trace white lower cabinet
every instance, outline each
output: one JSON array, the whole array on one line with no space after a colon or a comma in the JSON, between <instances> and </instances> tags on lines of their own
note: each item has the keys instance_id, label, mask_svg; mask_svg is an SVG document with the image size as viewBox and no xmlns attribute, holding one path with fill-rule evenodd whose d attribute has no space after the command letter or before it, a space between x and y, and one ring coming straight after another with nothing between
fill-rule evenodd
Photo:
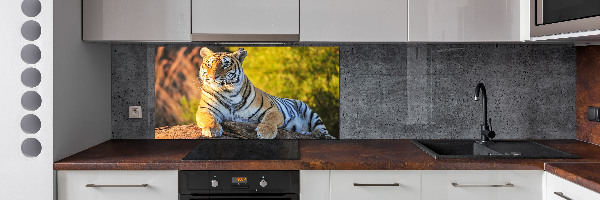
<instances>
[{"instance_id":1,"label":"white lower cabinet","mask_svg":"<svg viewBox=\"0 0 600 200\"><path fill-rule=\"evenodd\" d=\"M544 194L546 200L600 200L600 194L569 181L568 181L557 176L546 172L545 174L546 188Z\"/></svg>"},{"instance_id":2,"label":"white lower cabinet","mask_svg":"<svg viewBox=\"0 0 600 200\"><path fill-rule=\"evenodd\" d=\"M409 170L401 171L390 171L378 170L374 171L366 170L358 171L332 170L330 176L330 191L331 200L395 200L399 199L406 200L420 200L421 191L421 171L413 171Z\"/></svg>"},{"instance_id":3,"label":"white lower cabinet","mask_svg":"<svg viewBox=\"0 0 600 200\"><path fill-rule=\"evenodd\" d=\"M435 170L426 170L422 172L422 200L499 200L504 199L521 200L542 200L542 181L543 171L539 170L445 170L441 171Z\"/></svg>"},{"instance_id":4,"label":"white lower cabinet","mask_svg":"<svg viewBox=\"0 0 600 200\"><path fill-rule=\"evenodd\" d=\"M156 200L178 200L178 174L176 170L146 170L142 171L132 170L65 170L57 172L57 192L58 200L129 200L133 199Z\"/></svg>"},{"instance_id":5,"label":"white lower cabinet","mask_svg":"<svg viewBox=\"0 0 600 200\"><path fill-rule=\"evenodd\" d=\"M541 170L388 170L300 170L300 200L456 200L501 200L506 199L521 200L577 200L600 199L600 194ZM178 200L178 172L174 170L63 170L57 172L57 194L58 200L126 200L134 199L155 200Z\"/></svg>"},{"instance_id":6,"label":"white lower cabinet","mask_svg":"<svg viewBox=\"0 0 600 200\"><path fill-rule=\"evenodd\" d=\"M300 200L330 200L330 170L300 170Z\"/></svg>"}]
</instances>

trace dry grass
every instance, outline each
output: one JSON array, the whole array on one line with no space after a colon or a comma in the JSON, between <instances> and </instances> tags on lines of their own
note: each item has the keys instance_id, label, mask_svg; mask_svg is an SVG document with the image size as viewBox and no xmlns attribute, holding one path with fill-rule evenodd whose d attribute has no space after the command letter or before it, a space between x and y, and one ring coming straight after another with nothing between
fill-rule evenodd
<instances>
[{"instance_id":1,"label":"dry grass","mask_svg":"<svg viewBox=\"0 0 600 200\"><path fill-rule=\"evenodd\" d=\"M155 64L155 128L173 125L195 123L192 116L186 116L191 113L185 109L190 109L182 106L181 99L195 100L200 99L201 91L201 82L197 79L198 75L199 67L202 63L202 59L199 55L199 51L202 47L190 47L168 46L166 47L158 47L156 51Z\"/></svg>"},{"instance_id":2,"label":"dry grass","mask_svg":"<svg viewBox=\"0 0 600 200\"><path fill-rule=\"evenodd\" d=\"M198 54L200 47L188 48L158 47L155 62L155 127L159 127L176 124L184 120L182 119L184 111L180 105L180 100L183 96L199 98L201 85L197 79L198 67L202 61Z\"/></svg>"}]
</instances>

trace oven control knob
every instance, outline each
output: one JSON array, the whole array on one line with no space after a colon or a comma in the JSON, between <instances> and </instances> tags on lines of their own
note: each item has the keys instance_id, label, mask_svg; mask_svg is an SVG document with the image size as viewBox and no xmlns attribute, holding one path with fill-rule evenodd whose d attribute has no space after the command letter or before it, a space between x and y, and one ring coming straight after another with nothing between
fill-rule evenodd
<instances>
[{"instance_id":1,"label":"oven control knob","mask_svg":"<svg viewBox=\"0 0 600 200\"><path fill-rule=\"evenodd\" d=\"M219 184L217 180L211 180L211 185L214 189L214 187L218 187Z\"/></svg>"},{"instance_id":2,"label":"oven control knob","mask_svg":"<svg viewBox=\"0 0 600 200\"><path fill-rule=\"evenodd\" d=\"M267 181L263 179L262 179L259 184L261 187L266 187L267 185Z\"/></svg>"}]
</instances>

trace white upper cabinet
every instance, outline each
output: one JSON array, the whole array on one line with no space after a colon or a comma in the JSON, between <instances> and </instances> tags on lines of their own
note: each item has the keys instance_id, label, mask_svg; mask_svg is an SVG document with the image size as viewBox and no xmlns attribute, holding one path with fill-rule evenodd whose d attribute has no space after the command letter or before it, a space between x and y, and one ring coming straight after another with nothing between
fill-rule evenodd
<instances>
[{"instance_id":1,"label":"white upper cabinet","mask_svg":"<svg viewBox=\"0 0 600 200\"><path fill-rule=\"evenodd\" d=\"M189 41L191 30L190 0L83 0L83 40L88 41Z\"/></svg>"},{"instance_id":2,"label":"white upper cabinet","mask_svg":"<svg viewBox=\"0 0 600 200\"><path fill-rule=\"evenodd\" d=\"M530 39L530 0L330 0L125 0L83 0L83 39L87 41L246 41L290 41L313 42L480 42L523 41Z\"/></svg>"},{"instance_id":3,"label":"white upper cabinet","mask_svg":"<svg viewBox=\"0 0 600 200\"><path fill-rule=\"evenodd\" d=\"M192 0L192 41L298 41L299 35L300 0Z\"/></svg>"},{"instance_id":4,"label":"white upper cabinet","mask_svg":"<svg viewBox=\"0 0 600 200\"><path fill-rule=\"evenodd\" d=\"M409 5L409 41L422 42L474 42L497 41L522 41L530 39L530 9L529 0L410 0Z\"/></svg>"},{"instance_id":5,"label":"white upper cabinet","mask_svg":"<svg viewBox=\"0 0 600 200\"><path fill-rule=\"evenodd\" d=\"M406 42L408 34L407 27L408 29L408 0L372 0L368 1L362 0L302 0L300 3L300 41L304 41L311 42L315 41L338 42Z\"/></svg>"}]
</instances>

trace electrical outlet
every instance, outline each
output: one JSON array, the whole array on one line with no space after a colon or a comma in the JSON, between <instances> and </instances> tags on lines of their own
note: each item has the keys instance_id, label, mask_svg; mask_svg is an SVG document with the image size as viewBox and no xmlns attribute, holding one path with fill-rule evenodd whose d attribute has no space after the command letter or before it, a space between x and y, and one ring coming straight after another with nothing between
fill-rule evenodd
<instances>
[{"instance_id":1,"label":"electrical outlet","mask_svg":"<svg viewBox=\"0 0 600 200\"><path fill-rule=\"evenodd\" d=\"M591 121L600 122L600 109L599 107L589 106L588 107L588 120Z\"/></svg>"},{"instance_id":2,"label":"electrical outlet","mask_svg":"<svg viewBox=\"0 0 600 200\"><path fill-rule=\"evenodd\" d=\"M142 118L142 110L141 106L129 106L129 118Z\"/></svg>"}]
</instances>

